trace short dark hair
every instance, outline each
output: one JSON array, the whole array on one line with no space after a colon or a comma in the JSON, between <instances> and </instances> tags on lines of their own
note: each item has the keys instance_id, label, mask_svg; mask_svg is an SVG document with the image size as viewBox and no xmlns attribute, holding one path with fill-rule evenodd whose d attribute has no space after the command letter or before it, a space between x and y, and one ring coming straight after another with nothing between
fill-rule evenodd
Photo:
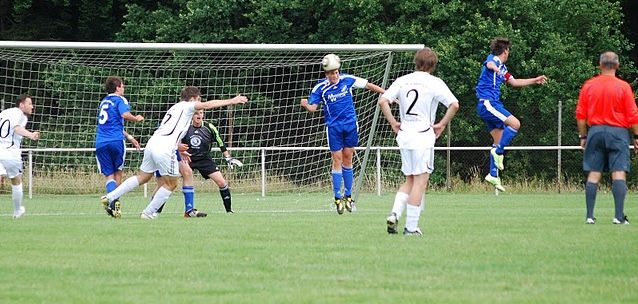
<instances>
[{"instance_id":1,"label":"short dark hair","mask_svg":"<svg viewBox=\"0 0 638 304\"><path fill-rule=\"evenodd\" d=\"M123 79L117 76L110 76L106 78L105 87L108 94L110 94L116 92L117 87L121 86L123 83Z\"/></svg>"},{"instance_id":2,"label":"short dark hair","mask_svg":"<svg viewBox=\"0 0 638 304\"><path fill-rule=\"evenodd\" d=\"M497 56L502 54L505 50L510 49L512 44L510 40L508 38L498 37L497 37L492 40L490 44L491 54Z\"/></svg>"},{"instance_id":3,"label":"short dark hair","mask_svg":"<svg viewBox=\"0 0 638 304\"><path fill-rule=\"evenodd\" d=\"M188 101L192 98L196 97L201 96L201 92L200 89L194 86L187 86L182 89L181 94L181 100L184 101Z\"/></svg>"},{"instance_id":4,"label":"short dark hair","mask_svg":"<svg viewBox=\"0 0 638 304\"><path fill-rule=\"evenodd\" d=\"M15 106L18 107L24 102L25 102L27 98L32 98L31 96L26 94L21 94L23 95L18 96L17 100L16 98Z\"/></svg>"},{"instance_id":5,"label":"short dark hair","mask_svg":"<svg viewBox=\"0 0 638 304\"><path fill-rule=\"evenodd\" d=\"M438 57L436 53L430 47L426 47L416 52L414 59L414 63L417 71L424 71L430 73L434 72L437 66L438 62Z\"/></svg>"},{"instance_id":6,"label":"short dark hair","mask_svg":"<svg viewBox=\"0 0 638 304\"><path fill-rule=\"evenodd\" d=\"M618 55L616 53L609 51L605 52L604 52L600 55L599 62L600 66L601 66L607 69L618 69L618 68L620 64Z\"/></svg>"}]
</instances>

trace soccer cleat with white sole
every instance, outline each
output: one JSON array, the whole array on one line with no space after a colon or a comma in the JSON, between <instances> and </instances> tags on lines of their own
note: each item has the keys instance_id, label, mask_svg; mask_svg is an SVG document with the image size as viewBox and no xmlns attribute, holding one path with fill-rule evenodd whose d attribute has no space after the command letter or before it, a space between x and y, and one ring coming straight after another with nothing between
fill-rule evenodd
<instances>
[{"instance_id":1,"label":"soccer cleat with white sole","mask_svg":"<svg viewBox=\"0 0 638 304\"><path fill-rule=\"evenodd\" d=\"M13 219L17 219L23 217L26 212L25 207L21 205L19 209L14 211L13 215Z\"/></svg>"},{"instance_id":2,"label":"soccer cleat with white sole","mask_svg":"<svg viewBox=\"0 0 638 304\"><path fill-rule=\"evenodd\" d=\"M486 181L491 184L498 190L502 192L505 192L505 188L503 187L501 183L501 179L498 177L491 176L489 173L485 178Z\"/></svg>"},{"instance_id":3,"label":"soccer cleat with white sole","mask_svg":"<svg viewBox=\"0 0 638 304\"><path fill-rule=\"evenodd\" d=\"M387 232L390 234L398 234L397 228L398 224L398 220L395 213L393 213L386 219L387 227Z\"/></svg>"},{"instance_id":4,"label":"soccer cleat with white sole","mask_svg":"<svg viewBox=\"0 0 638 304\"><path fill-rule=\"evenodd\" d=\"M617 218L613 218L612 223L615 224L621 224L628 225L629 223L627 216L624 216L622 220L618 220Z\"/></svg>"},{"instance_id":5,"label":"soccer cleat with white sole","mask_svg":"<svg viewBox=\"0 0 638 304\"><path fill-rule=\"evenodd\" d=\"M406 228L404 228L403 234L407 236L422 236L423 234L420 229L420 228L417 227L416 230L412 231L410 231Z\"/></svg>"},{"instance_id":6,"label":"soccer cleat with white sole","mask_svg":"<svg viewBox=\"0 0 638 304\"><path fill-rule=\"evenodd\" d=\"M153 215L150 215L144 212L144 211L140 214L140 218L146 220L153 220L157 218Z\"/></svg>"},{"instance_id":7,"label":"soccer cleat with white sole","mask_svg":"<svg viewBox=\"0 0 638 304\"><path fill-rule=\"evenodd\" d=\"M504 168L504 163L503 165L504 157L504 156L496 153L496 148L492 148L490 151L491 154L494 160L495 165L499 170L503 170Z\"/></svg>"},{"instance_id":8,"label":"soccer cleat with white sole","mask_svg":"<svg viewBox=\"0 0 638 304\"><path fill-rule=\"evenodd\" d=\"M596 218L587 218L585 222L587 224L595 224L596 220Z\"/></svg>"}]
</instances>

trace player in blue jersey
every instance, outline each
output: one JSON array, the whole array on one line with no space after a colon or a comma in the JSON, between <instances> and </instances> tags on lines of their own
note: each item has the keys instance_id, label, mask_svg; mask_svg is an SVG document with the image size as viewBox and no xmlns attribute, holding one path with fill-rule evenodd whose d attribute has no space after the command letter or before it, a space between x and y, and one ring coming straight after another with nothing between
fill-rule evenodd
<instances>
[{"instance_id":1,"label":"player in blue jersey","mask_svg":"<svg viewBox=\"0 0 638 304\"><path fill-rule=\"evenodd\" d=\"M102 99L99 105L99 110L97 118L97 126L95 143L97 163L100 173L104 175L106 180L105 187L107 193L113 191L121 183L125 154L125 145L124 138L128 139L135 148L139 150L140 146L138 141L124 130L124 120L139 122L144 120L144 116L131 114L128 100L124 96L124 82L120 77L114 76L109 76L104 84L108 95ZM109 215L114 216L113 210L119 207L119 201L115 201L104 207Z\"/></svg>"},{"instance_id":2,"label":"player in blue jersey","mask_svg":"<svg viewBox=\"0 0 638 304\"><path fill-rule=\"evenodd\" d=\"M491 42L490 46L491 52L487 57L483 64L476 88L476 93L478 100L477 109L477 113L484 121L493 140L492 150L490 150L490 172L484 179L495 187L499 191L505 191L499 176L499 170L504 170L503 159L504 149L512 140L517 134L520 127L520 121L506 109L500 99L501 93L501 85L505 82L514 87L522 87L536 84L541 85L546 83L547 79L546 75L541 75L534 78L522 79L516 79L509 73L505 63L509 56L511 45L511 41L506 38L494 38Z\"/></svg>"},{"instance_id":3,"label":"player in blue jersey","mask_svg":"<svg viewBox=\"0 0 638 304\"><path fill-rule=\"evenodd\" d=\"M340 74L340 60L335 54L329 54L324 57L322 64L326 78L319 81L312 89L309 99L301 99L301 106L310 112L315 112L321 104L327 130L328 142L332 159L331 172L335 203L338 214L343 214L344 210L352 211L353 200L351 196L354 178L353 161L354 147L358 145L358 126L353 97L352 88L364 88L381 94L385 92L382 88L363 79L352 75ZM341 192L342 183L344 187L344 196Z\"/></svg>"}]
</instances>

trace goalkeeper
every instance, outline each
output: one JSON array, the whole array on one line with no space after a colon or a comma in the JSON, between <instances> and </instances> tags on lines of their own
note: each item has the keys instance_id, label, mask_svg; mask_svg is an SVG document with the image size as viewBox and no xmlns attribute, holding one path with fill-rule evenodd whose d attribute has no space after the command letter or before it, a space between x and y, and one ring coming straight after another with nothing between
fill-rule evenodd
<instances>
[{"instance_id":1,"label":"goalkeeper","mask_svg":"<svg viewBox=\"0 0 638 304\"><path fill-rule=\"evenodd\" d=\"M194 210L194 184L193 173L196 169L205 179L211 179L218 187L225 209L227 213L233 213L232 206L230 189L227 182L220 171L218 166L210 154L213 144L215 144L221 151L230 167L244 165L239 160L232 158L223 141L217 129L213 124L203 121L204 114L204 110L198 110L193 114L192 123L182 140L182 144L188 145L188 152L190 160L184 158L181 162L188 162L191 170L182 170L182 165L180 165L180 172L183 177L183 190L185 194L185 217L200 217L205 216L205 213ZM157 211L160 213L162 208Z\"/></svg>"}]
</instances>

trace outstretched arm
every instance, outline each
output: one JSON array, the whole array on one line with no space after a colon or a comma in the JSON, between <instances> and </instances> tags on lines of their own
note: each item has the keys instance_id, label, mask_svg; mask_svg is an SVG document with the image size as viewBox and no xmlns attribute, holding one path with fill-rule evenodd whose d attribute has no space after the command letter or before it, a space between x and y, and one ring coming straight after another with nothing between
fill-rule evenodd
<instances>
[{"instance_id":1,"label":"outstretched arm","mask_svg":"<svg viewBox=\"0 0 638 304\"><path fill-rule=\"evenodd\" d=\"M128 121L139 122L144 120L144 117L141 115L134 115L129 112L125 112L120 116L124 119Z\"/></svg>"},{"instance_id":2,"label":"outstretched arm","mask_svg":"<svg viewBox=\"0 0 638 304\"><path fill-rule=\"evenodd\" d=\"M205 102L197 103L195 105L195 110L208 109L210 109L220 107L237 104L243 104L247 102L247 97L240 95L238 95L230 99L222 100L210 100Z\"/></svg>"},{"instance_id":3,"label":"outstretched arm","mask_svg":"<svg viewBox=\"0 0 638 304\"><path fill-rule=\"evenodd\" d=\"M368 82L365 87L367 89L375 92L381 94L385 93L385 90L382 88L372 83Z\"/></svg>"},{"instance_id":4,"label":"outstretched arm","mask_svg":"<svg viewBox=\"0 0 638 304\"><path fill-rule=\"evenodd\" d=\"M15 133L16 133L24 137L30 138L30 139L34 140L38 140L40 137L40 132L38 131L31 132L29 131L25 128L20 125L19 125L14 128Z\"/></svg>"},{"instance_id":5,"label":"outstretched arm","mask_svg":"<svg viewBox=\"0 0 638 304\"><path fill-rule=\"evenodd\" d=\"M538 85L542 85L546 83L547 79L546 75L541 75L534 78L522 79L511 78L507 81L511 86L516 87L522 87L536 84Z\"/></svg>"}]
</instances>

